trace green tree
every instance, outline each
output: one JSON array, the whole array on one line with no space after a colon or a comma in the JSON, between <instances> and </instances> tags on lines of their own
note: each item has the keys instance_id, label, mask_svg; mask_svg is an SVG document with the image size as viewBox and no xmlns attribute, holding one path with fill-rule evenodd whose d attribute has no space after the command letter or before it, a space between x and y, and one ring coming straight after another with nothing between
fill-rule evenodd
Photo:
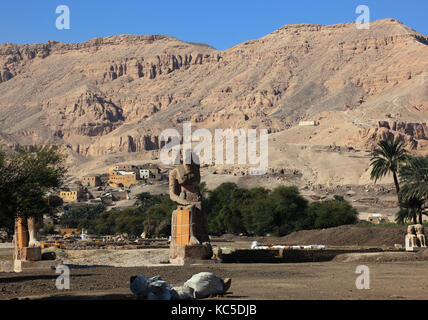
<instances>
[{"instance_id":1,"label":"green tree","mask_svg":"<svg viewBox=\"0 0 428 320\"><path fill-rule=\"evenodd\" d=\"M144 231L150 236L166 236L170 235L171 227L171 214L177 205L164 195L151 195L148 193L143 193L140 198L142 201L139 207L120 210L116 210L104 211L104 206L99 205L73 209L67 212L61 217L60 222L62 226L74 227L87 229L89 233L108 235L120 233L127 233L134 236L138 236Z\"/></svg>"},{"instance_id":2,"label":"green tree","mask_svg":"<svg viewBox=\"0 0 428 320\"><path fill-rule=\"evenodd\" d=\"M105 205L99 204L97 205L87 206L78 208L74 208L65 212L60 218L59 221L60 226L66 228L81 228L79 227L87 228L90 226L86 225L81 227L82 222L93 220L97 219L100 215L105 209Z\"/></svg>"},{"instance_id":3,"label":"green tree","mask_svg":"<svg viewBox=\"0 0 428 320\"><path fill-rule=\"evenodd\" d=\"M371 179L375 181L375 183L381 178L385 176L390 173L392 173L396 190L398 196L400 189L400 187L397 174L401 166L406 160L408 156L407 152L404 148L402 143L398 139L392 140L389 139L380 141L377 148L372 152L372 156L370 166L372 167L371 174Z\"/></svg>"},{"instance_id":4,"label":"green tree","mask_svg":"<svg viewBox=\"0 0 428 320\"><path fill-rule=\"evenodd\" d=\"M316 229L336 227L342 225L355 224L358 220L358 212L349 202L340 200L328 200L320 202L314 202L309 205L308 212L310 218L309 225Z\"/></svg>"},{"instance_id":5,"label":"green tree","mask_svg":"<svg viewBox=\"0 0 428 320\"><path fill-rule=\"evenodd\" d=\"M251 204L250 211L251 209L251 225L249 225L248 233L253 234L260 236L263 236L269 233L274 232L278 232L278 230L272 230L276 227L275 223L274 204L267 199L261 199Z\"/></svg>"},{"instance_id":6,"label":"green tree","mask_svg":"<svg viewBox=\"0 0 428 320\"><path fill-rule=\"evenodd\" d=\"M39 147L18 147L16 151L8 153L0 149L0 220L5 221L13 221L14 217L19 216L27 217L32 216L41 216L45 214L52 215L55 211L59 204L57 201L49 201L53 199L49 195L50 192L57 190L62 184L65 176L66 170L63 164L64 159L57 146L47 146Z\"/></svg>"},{"instance_id":7,"label":"green tree","mask_svg":"<svg viewBox=\"0 0 428 320\"><path fill-rule=\"evenodd\" d=\"M137 206L141 208L147 208L155 204L159 204L165 197L164 195L153 195L147 192L144 192L137 195L137 201L135 202L135 206Z\"/></svg>"},{"instance_id":8,"label":"green tree","mask_svg":"<svg viewBox=\"0 0 428 320\"><path fill-rule=\"evenodd\" d=\"M345 200L344 196L340 195L334 195L334 197L333 197L335 201L341 202L345 201Z\"/></svg>"},{"instance_id":9,"label":"green tree","mask_svg":"<svg viewBox=\"0 0 428 320\"><path fill-rule=\"evenodd\" d=\"M403 210L400 210L397 221L402 221L402 217L407 211L408 218L412 218L415 224L417 220L415 216L418 216L419 223L422 223L422 205L426 202L428 191L428 157L408 157L407 161L400 169L399 173L400 179L403 184L399 194L401 201Z\"/></svg>"},{"instance_id":10,"label":"green tree","mask_svg":"<svg viewBox=\"0 0 428 320\"><path fill-rule=\"evenodd\" d=\"M177 207L176 203L172 201L169 197L165 196L161 203L153 205L145 211L144 230L148 236L155 235L156 237L163 236L169 236L171 229L171 219L172 211L176 209Z\"/></svg>"},{"instance_id":11,"label":"green tree","mask_svg":"<svg viewBox=\"0 0 428 320\"><path fill-rule=\"evenodd\" d=\"M274 234L278 236L282 236L298 230L300 229L306 219L308 202L301 194L296 186L288 187L281 186L274 189L268 198L273 205L273 226Z\"/></svg>"},{"instance_id":12,"label":"green tree","mask_svg":"<svg viewBox=\"0 0 428 320\"><path fill-rule=\"evenodd\" d=\"M262 187L258 187L247 190L243 188L245 196L242 198L241 207L243 224L247 234L263 234L268 233L263 231L266 228L261 220L263 216L270 217L273 211L270 207L270 204L268 200L269 195L271 191Z\"/></svg>"},{"instance_id":13,"label":"green tree","mask_svg":"<svg viewBox=\"0 0 428 320\"><path fill-rule=\"evenodd\" d=\"M241 233L261 236L268 234L282 236L298 230L341 225L355 223L357 219L357 211L342 197L338 196L326 203L322 202L311 206L312 210L308 210L308 202L300 193L296 187L279 186L272 191L264 188L243 189L232 183L225 183L208 192L204 204L208 214L209 232L215 234L232 233L236 234Z\"/></svg>"},{"instance_id":14,"label":"green tree","mask_svg":"<svg viewBox=\"0 0 428 320\"><path fill-rule=\"evenodd\" d=\"M229 204L231 195L233 191L238 189L237 185L233 183L223 183L215 189L204 193L207 194L207 198L202 198L204 209L206 212L208 220L208 229L211 234L221 234L225 232L225 229L221 222L221 218L217 218L222 209Z\"/></svg>"},{"instance_id":15,"label":"green tree","mask_svg":"<svg viewBox=\"0 0 428 320\"><path fill-rule=\"evenodd\" d=\"M416 198L411 198L404 200L402 199L400 210L398 211L396 215L396 219L395 219L397 223L403 224L407 221L413 221L414 224L416 224L418 215L419 215L419 220L422 225L422 210L421 208L424 202L423 200Z\"/></svg>"}]
</instances>

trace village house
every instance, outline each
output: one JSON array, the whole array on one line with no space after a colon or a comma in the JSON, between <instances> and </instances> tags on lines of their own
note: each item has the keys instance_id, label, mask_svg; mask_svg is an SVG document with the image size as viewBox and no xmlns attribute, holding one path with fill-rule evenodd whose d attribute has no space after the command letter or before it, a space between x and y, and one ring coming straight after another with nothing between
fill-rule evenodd
<instances>
[{"instance_id":1,"label":"village house","mask_svg":"<svg viewBox=\"0 0 428 320\"><path fill-rule=\"evenodd\" d=\"M115 170L120 166L114 166L109 169L109 185L116 188L119 187L130 187L130 186L138 184L137 177L137 173L134 171L129 171Z\"/></svg>"},{"instance_id":2,"label":"village house","mask_svg":"<svg viewBox=\"0 0 428 320\"><path fill-rule=\"evenodd\" d=\"M83 194L82 189L80 188L72 188L74 189L61 190L59 194L59 197L66 203L73 202L77 202L82 198Z\"/></svg>"},{"instance_id":3,"label":"village house","mask_svg":"<svg viewBox=\"0 0 428 320\"><path fill-rule=\"evenodd\" d=\"M131 164L121 164L113 166L113 170L116 171L121 171L136 172L138 168L135 166Z\"/></svg>"},{"instance_id":4,"label":"village house","mask_svg":"<svg viewBox=\"0 0 428 320\"><path fill-rule=\"evenodd\" d=\"M101 181L100 176L96 175L87 175L89 176L84 176L81 181L82 186L89 187L95 187L100 186L102 185Z\"/></svg>"},{"instance_id":5,"label":"village house","mask_svg":"<svg viewBox=\"0 0 428 320\"><path fill-rule=\"evenodd\" d=\"M147 179L157 180L161 180L162 178L162 174L161 176L160 169L156 166L151 164L147 164L149 165L146 165L139 167L139 173L140 179L149 180Z\"/></svg>"},{"instance_id":6,"label":"village house","mask_svg":"<svg viewBox=\"0 0 428 320\"><path fill-rule=\"evenodd\" d=\"M320 124L316 121L300 121L299 124L299 126L317 126Z\"/></svg>"},{"instance_id":7,"label":"village house","mask_svg":"<svg viewBox=\"0 0 428 320\"><path fill-rule=\"evenodd\" d=\"M79 229L75 228L62 228L60 229L59 230L59 234L67 237L75 235L79 235L80 233Z\"/></svg>"},{"instance_id":8,"label":"village house","mask_svg":"<svg viewBox=\"0 0 428 320\"><path fill-rule=\"evenodd\" d=\"M140 179L149 179L150 177L150 170L148 169L140 169L139 171L140 175Z\"/></svg>"},{"instance_id":9,"label":"village house","mask_svg":"<svg viewBox=\"0 0 428 320\"><path fill-rule=\"evenodd\" d=\"M140 178L140 179L144 179L146 180L150 179L157 180L161 180L162 178L162 174L161 176L159 168L155 167L151 167L153 168L144 168L139 170Z\"/></svg>"},{"instance_id":10,"label":"village house","mask_svg":"<svg viewBox=\"0 0 428 320\"><path fill-rule=\"evenodd\" d=\"M152 164L148 164L143 166L137 166L129 164L119 164L109 168L109 176L107 184L111 187L115 188L122 187L130 187L139 183L139 180L162 180L163 176L162 176L161 171L157 166Z\"/></svg>"}]
</instances>

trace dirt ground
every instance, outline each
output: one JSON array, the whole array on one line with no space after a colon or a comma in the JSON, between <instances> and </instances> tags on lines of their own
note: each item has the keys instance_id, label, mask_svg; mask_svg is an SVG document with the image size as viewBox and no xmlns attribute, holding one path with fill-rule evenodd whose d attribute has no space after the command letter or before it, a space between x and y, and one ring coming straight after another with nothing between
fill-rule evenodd
<instances>
[{"instance_id":1,"label":"dirt ground","mask_svg":"<svg viewBox=\"0 0 428 320\"><path fill-rule=\"evenodd\" d=\"M56 289L55 280L58 275L53 271L39 274L30 274L0 273L0 299L9 299L29 297L35 298L76 299L134 299L129 289L129 278L134 275L154 276L159 275L170 284L180 285L196 273L204 271L213 272L219 276L233 278L229 295L220 299L314 299L318 300L335 299L427 299L428 279L426 272L428 265L428 261L414 261L410 262L378 263L365 263L370 269L370 290L357 290L355 283L357 277L356 268L360 263L346 263L334 262L290 264L223 264L179 266L147 267L128 268L100 267L76 268L71 270L71 289L65 293Z\"/></svg>"},{"instance_id":2,"label":"dirt ground","mask_svg":"<svg viewBox=\"0 0 428 320\"><path fill-rule=\"evenodd\" d=\"M181 285L193 275L206 270L224 278L233 278L230 293L217 299L264 299L287 300L300 299L309 300L354 299L427 299L428 279L426 272L428 265L428 249L417 253L395 252L353 253L339 255L330 262L266 264L242 264L210 263L187 266L173 266L165 263L168 259L168 249L145 249L143 250L57 250L58 257L71 266L70 290L60 291L55 288L55 281L58 276L54 270L37 274L4 272L0 272L0 299L32 298L53 299L135 299L129 288L130 276L141 275L148 277L159 275L171 285ZM351 246L369 246L376 243L390 246L396 243L403 243L405 227L377 227L343 226L326 230L301 231L281 238L271 237L242 237L227 235L212 239L213 245L225 248L249 248L252 240L256 240L261 243L282 244L319 244ZM357 278L356 269L360 265L368 265L370 272L370 290L357 290L355 283ZM12 248L2 248L0 252L0 265L11 264Z\"/></svg>"}]
</instances>

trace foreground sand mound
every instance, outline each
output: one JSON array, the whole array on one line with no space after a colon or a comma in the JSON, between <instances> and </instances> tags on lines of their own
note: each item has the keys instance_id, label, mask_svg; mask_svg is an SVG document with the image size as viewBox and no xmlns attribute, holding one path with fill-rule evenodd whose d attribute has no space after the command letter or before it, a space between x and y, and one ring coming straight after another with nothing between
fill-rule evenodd
<instances>
[{"instance_id":1,"label":"foreground sand mound","mask_svg":"<svg viewBox=\"0 0 428 320\"><path fill-rule=\"evenodd\" d=\"M385 246L392 247L396 244L400 244L404 246L404 240L406 232L406 226L366 226L348 225L333 228L314 230L307 230L295 232L282 238L282 242L293 244L300 244L304 245L315 244L322 244L332 246Z\"/></svg>"}]
</instances>

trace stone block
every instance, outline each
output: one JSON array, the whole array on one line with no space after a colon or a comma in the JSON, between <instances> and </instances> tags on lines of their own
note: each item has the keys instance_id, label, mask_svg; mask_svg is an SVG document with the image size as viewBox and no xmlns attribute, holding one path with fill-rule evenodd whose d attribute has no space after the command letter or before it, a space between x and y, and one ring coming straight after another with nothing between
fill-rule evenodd
<instances>
[{"instance_id":1,"label":"stone block","mask_svg":"<svg viewBox=\"0 0 428 320\"><path fill-rule=\"evenodd\" d=\"M14 263L14 272L20 273L21 272L26 272L33 273L47 271L55 270L57 266L62 264L62 260L47 260L33 261L15 260Z\"/></svg>"},{"instance_id":2,"label":"stone block","mask_svg":"<svg viewBox=\"0 0 428 320\"><path fill-rule=\"evenodd\" d=\"M195 245L191 245L171 244L170 249L170 263L173 264L179 264L179 265L195 263L199 260L206 260L211 258L213 253L211 245L207 243L208 244Z\"/></svg>"},{"instance_id":3,"label":"stone block","mask_svg":"<svg viewBox=\"0 0 428 320\"><path fill-rule=\"evenodd\" d=\"M14 259L16 260L29 261L37 261L41 260L42 256L40 247L33 248L27 247L16 247L15 250Z\"/></svg>"}]
</instances>

